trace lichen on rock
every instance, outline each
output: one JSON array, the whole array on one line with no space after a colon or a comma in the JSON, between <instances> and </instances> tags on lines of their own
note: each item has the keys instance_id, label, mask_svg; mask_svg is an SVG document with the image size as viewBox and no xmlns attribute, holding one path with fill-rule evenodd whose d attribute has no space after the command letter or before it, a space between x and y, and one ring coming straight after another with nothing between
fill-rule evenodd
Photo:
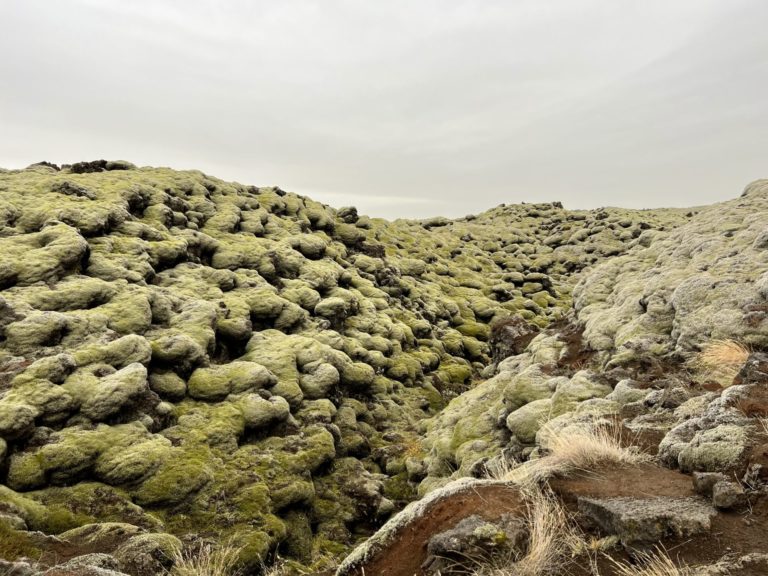
<instances>
[{"instance_id":1,"label":"lichen on rock","mask_svg":"<svg viewBox=\"0 0 768 576\"><path fill-rule=\"evenodd\" d=\"M745 465L754 447L746 427L754 418L733 413L739 386L716 401L654 376L666 362L687 360L710 338L733 338L756 347L768 345L764 181L750 186L746 197L687 215L685 209L567 211L559 203L503 205L470 218L387 221L328 206L280 189L228 183L202 173L97 161L56 170L47 166L0 172L0 503L30 529L52 534L96 526L69 535L76 539L121 525L134 527L114 553L122 568L135 572L168 568L160 559L193 533L241 547L241 566L253 571L278 551L305 568L339 557L406 503L459 477L485 474L485 465L501 453L523 459L546 450L547 430L630 415L637 429L662 431L661 458L671 466L694 470Z\"/></svg>"}]
</instances>

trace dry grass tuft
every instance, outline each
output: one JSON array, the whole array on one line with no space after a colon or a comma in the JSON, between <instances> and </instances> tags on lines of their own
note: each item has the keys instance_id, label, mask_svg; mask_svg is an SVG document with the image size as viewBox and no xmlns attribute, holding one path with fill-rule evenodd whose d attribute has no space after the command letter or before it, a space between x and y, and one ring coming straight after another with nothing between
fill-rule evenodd
<instances>
[{"instance_id":1,"label":"dry grass tuft","mask_svg":"<svg viewBox=\"0 0 768 576\"><path fill-rule=\"evenodd\" d=\"M537 492L529 498L529 507L526 519L529 531L529 542L526 555L517 562L516 572L522 576L537 576L543 574L553 573L562 567L562 561L570 557L573 551L580 546L581 539L563 506L559 502L554 495L548 492Z\"/></svg>"},{"instance_id":2,"label":"dry grass tuft","mask_svg":"<svg viewBox=\"0 0 768 576\"><path fill-rule=\"evenodd\" d=\"M607 465L624 466L645 463L651 461L651 456L640 451L635 447L623 446L621 429L617 427L591 427L565 433L550 431L550 452L547 456L527 462L510 471L504 479L514 482L524 487L540 484L550 478L558 476L566 476L579 471L593 471Z\"/></svg>"},{"instance_id":3,"label":"dry grass tuft","mask_svg":"<svg viewBox=\"0 0 768 576\"><path fill-rule=\"evenodd\" d=\"M730 385L748 358L751 352L748 347L733 340L713 340L705 345L692 361L692 366L696 371L709 380L715 381L724 386Z\"/></svg>"},{"instance_id":4,"label":"dry grass tuft","mask_svg":"<svg viewBox=\"0 0 768 576\"><path fill-rule=\"evenodd\" d=\"M240 576L241 572L238 568L239 549L229 544L224 544L218 547L214 547L209 544L205 544L193 551L178 551L173 557L173 565L169 572L169 576Z\"/></svg>"},{"instance_id":5,"label":"dry grass tuft","mask_svg":"<svg viewBox=\"0 0 768 576\"><path fill-rule=\"evenodd\" d=\"M402 442L402 453L404 457L420 459L424 456L424 448L421 439L416 437L411 437Z\"/></svg>"},{"instance_id":6,"label":"dry grass tuft","mask_svg":"<svg viewBox=\"0 0 768 576\"><path fill-rule=\"evenodd\" d=\"M505 458L500 455L492 459L485 465L485 476L490 479L497 480L507 480L516 468L520 466L520 462L516 460Z\"/></svg>"},{"instance_id":7,"label":"dry grass tuft","mask_svg":"<svg viewBox=\"0 0 768 576\"><path fill-rule=\"evenodd\" d=\"M554 495L548 491L532 491L526 494L527 502L526 521L529 535L527 549L524 554L517 556L511 554L501 558L497 557L475 560L477 565L472 573L475 576L543 576L563 573L563 564L571 559L575 552L584 546L582 537L566 511Z\"/></svg>"},{"instance_id":8,"label":"dry grass tuft","mask_svg":"<svg viewBox=\"0 0 768 576\"><path fill-rule=\"evenodd\" d=\"M617 576L693 576L694 573L692 569L686 566L677 566L663 549L657 548L654 552L642 554L639 559L640 563L636 565L631 565L611 560L613 564Z\"/></svg>"}]
</instances>

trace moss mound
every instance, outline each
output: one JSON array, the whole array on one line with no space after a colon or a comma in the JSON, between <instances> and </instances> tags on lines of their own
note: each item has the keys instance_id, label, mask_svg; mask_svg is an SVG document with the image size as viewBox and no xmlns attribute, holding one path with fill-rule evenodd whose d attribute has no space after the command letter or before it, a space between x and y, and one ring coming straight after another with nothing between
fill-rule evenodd
<instances>
[{"instance_id":1,"label":"moss mound","mask_svg":"<svg viewBox=\"0 0 768 576\"><path fill-rule=\"evenodd\" d=\"M200 172L136 167L127 162L95 161L55 170L44 165L0 174L0 503L33 529L54 533L97 522L121 522L183 538L232 539L243 544L242 564L253 570L276 550L309 567L343 554L414 496L423 477L487 454L490 445L466 442L500 433L482 410L442 412L455 426L450 435L425 422L472 385L491 362L501 362L490 325L513 317L542 328L560 319L571 304L571 292L580 271L646 241L653 233L685 220L682 211L565 210L558 203L504 206L460 220L388 221L358 215L354 207L339 210L283 190L224 182ZM575 399L602 397L608 390L585 384L552 400L565 411ZM515 395L539 399L541 385L520 383ZM429 426L436 436L429 460L419 440ZM474 388L478 401L504 403L501 395ZM8 554L28 554L23 540L9 539L15 547Z\"/></svg>"}]
</instances>

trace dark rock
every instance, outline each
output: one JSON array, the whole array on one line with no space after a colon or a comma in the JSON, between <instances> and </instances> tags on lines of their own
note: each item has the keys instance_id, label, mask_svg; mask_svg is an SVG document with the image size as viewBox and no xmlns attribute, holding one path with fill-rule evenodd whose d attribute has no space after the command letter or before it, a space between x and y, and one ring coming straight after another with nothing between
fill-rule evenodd
<instances>
[{"instance_id":1,"label":"dark rock","mask_svg":"<svg viewBox=\"0 0 768 576\"><path fill-rule=\"evenodd\" d=\"M128 170L135 169L135 165L129 162L120 160L114 161L109 161L102 159L99 160L75 163L68 167L72 173L78 174L99 172L121 170Z\"/></svg>"},{"instance_id":2,"label":"dark rock","mask_svg":"<svg viewBox=\"0 0 768 576\"><path fill-rule=\"evenodd\" d=\"M53 163L46 161L41 161L32 164L28 167L40 166L43 166L54 169L56 171L60 171L60 167L54 163Z\"/></svg>"},{"instance_id":3,"label":"dark rock","mask_svg":"<svg viewBox=\"0 0 768 576\"><path fill-rule=\"evenodd\" d=\"M644 400L644 403L647 407L656 406L667 409L675 409L690 398L690 393L685 387L670 381L654 382L654 385L662 384L662 388L655 390L647 395Z\"/></svg>"},{"instance_id":4,"label":"dark rock","mask_svg":"<svg viewBox=\"0 0 768 576\"><path fill-rule=\"evenodd\" d=\"M11 304L7 302L4 298L0 297L0 337L5 336L5 327L14 322L23 318L21 314L17 313Z\"/></svg>"},{"instance_id":5,"label":"dark rock","mask_svg":"<svg viewBox=\"0 0 768 576\"><path fill-rule=\"evenodd\" d=\"M74 163L70 167L70 171L76 174L100 172L106 171L107 160L101 160Z\"/></svg>"},{"instance_id":6,"label":"dark rock","mask_svg":"<svg viewBox=\"0 0 768 576\"><path fill-rule=\"evenodd\" d=\"M501 552L520 553L524 547L527 539L527 532L524 519L506 514L493 523L474 514L464 519L451 529L433 536L429 541L427 547L429 557L423 567L431 574L445 574L456 565L478 557L487 558Z\"/></svg>"},{"instance_id":7,"label":"dark rock","mask_svg":"<svg viewBox=\"0 0 768 576\"><path fill-rule=\"evenodd\" d=\"M695 498L674 498L670 497L648 498L617 497L604 499L594 498L579 498L578 502L579 510L603 530L620 538L623 544L630 544L638 542L655 542L669 536L686 537L710 530L712 516L716 516L716 511L702 500Z\"/></svg>"},{"instance_id":8,"label":"dark rock","mask_svg":"<svg viewBox=\"0 0 768 576\"><path fill-rule=\"evenodd\" d=\"M732 481L722 480L715 483L712 489L712 502L715 507L719 509L735 509L743 507L747 504L747 496L743 487L739 484Z\"/></svg>"},{"instance_id":9,"label":"dark rock","mask_svg":"<svg viewBox=\"0 0 768 576\"><path fill-rule=\"evenodd\" d=\"M531 341L539 332L538 327L527 322L522 318L518 316L512 316L493 323L491 330L489 343L491 348L493 361L496 365L508 357L522 353Z\"/></svg>"},{"instance_id":10,"label":"dark rock","mask_svg":"<svg viewBox=\"0 0 768 576\"><path fill-rule=\"evenodd\" d=\"M768 384L768 354L759 352L755 352L750 355L742 368L736 377L734 384Z\"/></svg>"},{"instance_id":11,"label":"dark rock","mask_svg":"<svg viewBox=\"0 0 768 576\"><path fill-rule=\"evenodd\" d=\"M350 224L356 223L359 219L358 212L356 207L341 207L337 212L338 217L344 222Z\"/></svg>"},{"instance_id":12,"label":"dark rock","mask_svg":"<svg viewBox=\"0 0 768 576\"><path fill-rule=\"evenodd\" d=\"M724 474L716 472L693 472L692 477L693 487L697 494L707 497L711 497L713 488L716 483L723 481L727 481L727 478Z\"/></svg>"},{"instance_id":13,"label":"dark rock","mask_svg":"<svg viewBox=\"0 0 768 576\"><path fill-rule=\"evenodd\" d=\"M64 180L66 181L55 182L51 187L51 191L69 196L84 198L90 200L95 200L97 197L93 191L74 183Z\"/></svg>"}]
</instances>

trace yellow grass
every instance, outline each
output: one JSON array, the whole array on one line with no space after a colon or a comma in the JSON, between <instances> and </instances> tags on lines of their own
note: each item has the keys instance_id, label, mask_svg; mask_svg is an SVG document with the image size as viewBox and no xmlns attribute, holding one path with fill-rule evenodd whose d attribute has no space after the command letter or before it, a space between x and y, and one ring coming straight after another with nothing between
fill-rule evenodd
<instances>
[{"instance_id":1,"label":"yellow grass","mask_svg":"<svg viewBox=\"0 0 768 576\"><path fill-rule=\"evenodd\" d=\"M618 466L637 465L651 460L650 455L641 452L635 447L623 447L621 432L618 427L599 427L587 427L574 431L569 429L566 433L550 431L549 454L541 458L527 462L511 470L504 479L514 482L524 487L539 484L553 477L567 476L579 471L593 471L608 465Z\"/></svg>"},{"instance_id":2,"label":"yellow grass","mask_svg":"<svg viewBox=\"0 0 768 576\"><path fill-rule=\"evenodd\" d=\"M751 349L733 340L713 340L705 345L692 361L693 368L704 378L715 381L724 386L730 385L749 356Z\"/></svg>"},{"instance_id":3,"label":"yellow grass","mask_svg":"<svg viewBox=\"0 0 768 576\"><path fill-rule=\"evenodd\" d=\"M669 556L663 549L657 548L656 552L646 553L641 555L639 564L633 565L612 561L617 576L693 576L693 572L688 566L677 566Z\"/></svg>"},{"instance_id":4,"label":"yellow grass","mask_svg":"<svg viewBox=\"0 0 768 576\"><path fill-rule=\"evenodd\" d=\"M423 445L421 439L417 438L409 438L402 442L403 450L402 454L407 458L416 458L418 459L424 456L424 450Z\"/></svg>"},{"instance_id":5,"label":"yellow grass","mask_svg":"<svg viewBox=\"0 0 768 576\"><path fill-rule=\"evenodd\" d=\"M563 506L550 491L537 491L526 492L527 504L526 521L529 537L527 549L524 554L516 557L511 554L501 558L491 558L476 560L478 565L473 572L473 576L543 576L563 573L563 564L569 561L574 551L583 547L582 539Z\"/></svg>"},{"instance_id":6,"label":"yellow grass","mask_svg":"<svg viewBox=\"0 0 768 576\"><path fill-rule=\"evenodd\" d=\"M214 548L211 544L205 544L193 552L189 551L178 551L173 558L174 563L168 574L172 576L239 576L242 572L237 568L239 549L227 544Z\"/></svg>"}]
</instances>

